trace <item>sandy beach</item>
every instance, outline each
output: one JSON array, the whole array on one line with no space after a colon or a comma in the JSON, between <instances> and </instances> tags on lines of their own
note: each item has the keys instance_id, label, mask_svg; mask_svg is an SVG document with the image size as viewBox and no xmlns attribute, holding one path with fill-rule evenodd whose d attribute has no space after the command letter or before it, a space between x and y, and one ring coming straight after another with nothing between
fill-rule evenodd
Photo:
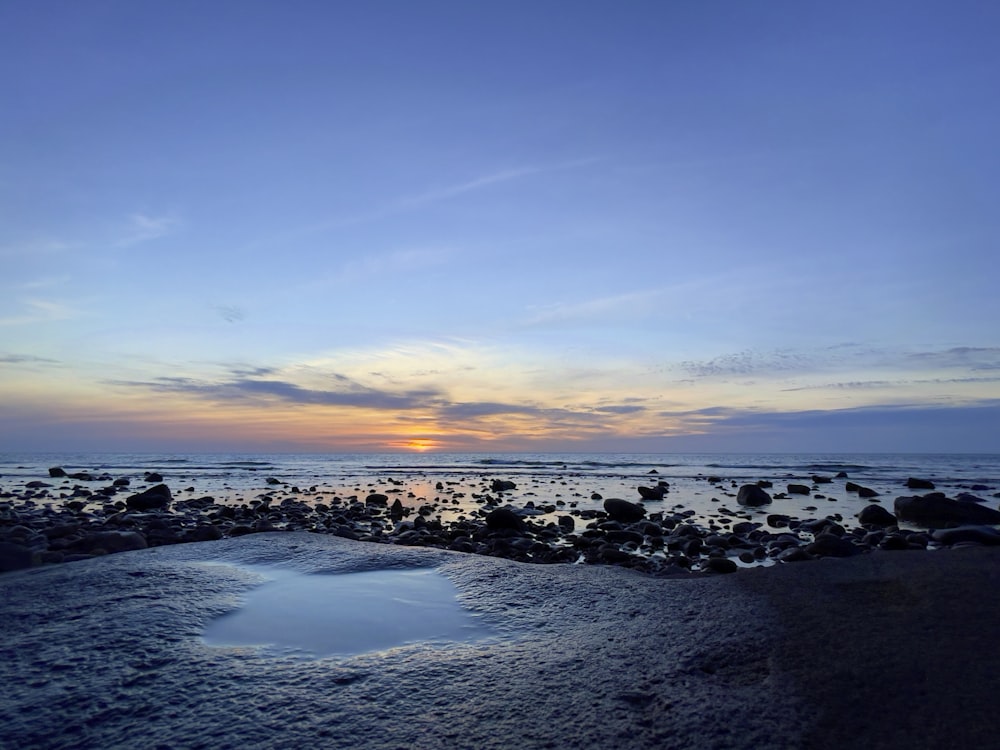
<instances>
[{"instance_id":1,"label":"sandy beach","mask_svg":"<svg viewBox=\"0 0 1000 750\"><path fill-rule=\"evenodd\" d=\"M22 748L147 747L530 748L611 747L803 748L989 746L1000 725L993 707L1000 659L992 641L1000 622L996 591L998 551L982 547L923 552L887 552L745 571L733 576L694 575L662 579L610 566L536 565L441 550L375 545L315 534L279 533L143 550L0 575L0 626L5 634L1 672L6 690L0 720L0 746ZM432 569L452 583L461 607L490 629L490 637L469 642L417 642L355 655L316 658L307 652L205 643L205 627L238 611L264 585L259 565L314 579L362 571ZM293 606L283 613L290 624L298 617Z\"/></svg>"}]
</instances>

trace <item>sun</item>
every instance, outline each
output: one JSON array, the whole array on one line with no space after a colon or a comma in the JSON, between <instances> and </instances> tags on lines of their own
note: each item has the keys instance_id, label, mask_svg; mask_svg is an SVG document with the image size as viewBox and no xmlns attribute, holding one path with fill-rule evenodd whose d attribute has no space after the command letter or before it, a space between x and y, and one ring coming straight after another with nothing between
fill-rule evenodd
<instances>
[{"instance_id":1,"label":"sun","mask_svg":"<svg viewBox=\"0 0 1000 750\"><path fill-rule=\"evenodd\" d=\"M434 449L439 446L436 441L428 439L411 439L402 444L401 447L406 450L423 453Z\"/></svg>"}]
</instances>

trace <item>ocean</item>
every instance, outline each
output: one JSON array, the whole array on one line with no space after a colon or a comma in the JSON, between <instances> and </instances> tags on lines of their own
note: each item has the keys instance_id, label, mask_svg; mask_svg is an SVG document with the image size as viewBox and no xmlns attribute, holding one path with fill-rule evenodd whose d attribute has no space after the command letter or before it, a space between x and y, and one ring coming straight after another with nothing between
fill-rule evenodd
<instances>
[{"instance_id":1,"label":"ocean","mask_svg":"<svg viewBox=\"0 0 1000 750\"><path fill-rule=\"evenodd\" d=\"M372 491L393 492L403 504L416 508L435 503L441 516L466 514L480 507L493 479L512 480L517 488L502 495L503 501L521 509L527 505L587 509L601 509L602 498L618 497L639 502L638 486L667 482L670 489L662 501L646 502L648 510L688 510L693 522L709 523L721 513L736 509L747 515L780 513L802 518L836 515L848 521L869 502L846 490L848 480L880 493L876 500L891 509L896 496L916 494L905 487L908 477L927 479L948 496L971 491L996 508L1000 482L1000 454L773 454L438 453L398 454L176 454L108 453L0 454L0 496L25 495L27 482L41 481L51 485L42 501L55 502L77 485L98 490L102 483L49 478L48 468L58 466L70 473L89 472L96 477L129 478L132 488L142 488L147 471L159 473L176 498L211 496L218 502L240 505L266 497L292 495L306 502L322 502L332 497L363 497ZM808 484L814 489L809 495L789 495L760 510L738 508L734 498L739 485L771 480L774 494L782 493L789 483ZM814 478L831 478L830 482L814 483Z\"/></svg>"}]
</instances>

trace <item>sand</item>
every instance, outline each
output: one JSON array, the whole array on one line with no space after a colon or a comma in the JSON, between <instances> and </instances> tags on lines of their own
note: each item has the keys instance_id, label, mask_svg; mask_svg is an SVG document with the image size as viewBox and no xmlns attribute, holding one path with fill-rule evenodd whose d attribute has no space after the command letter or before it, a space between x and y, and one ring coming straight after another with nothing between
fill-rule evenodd
<instances>
[{"instance_id":1,"label":"sand","mask_svg":"<svg viewBox=\"0 0 1000 750\"><path fill-rule=\"evenodd\" d=\"M655 578L617 567L528 564L432 549L392 547L311 534L277 533L150 549L0 575L0 685L0 746L7 748L243 747L420 748L794 748L991 746L1000 724L992 705L1000 685L1000 652L993 642L1000 629L1000 607L995 596L1000 550L984 548L915 552L886 552L740 571L737 575ZM362 571L431 569L452 583L462 606L490 635L472 640L423 641L372 652L319 658L279 649L212 645L202 638L208 626L234 613L267 582L251 566L265 565L300 574L336 575Z\"/></svg>"}]
</instances>

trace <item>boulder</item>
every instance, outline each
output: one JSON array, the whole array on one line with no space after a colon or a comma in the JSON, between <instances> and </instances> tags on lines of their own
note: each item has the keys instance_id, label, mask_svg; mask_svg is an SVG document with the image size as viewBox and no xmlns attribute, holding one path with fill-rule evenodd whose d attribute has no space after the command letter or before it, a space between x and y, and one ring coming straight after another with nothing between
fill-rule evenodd
<instances>
[{"instance_id":1,"label":"boulder","mask_svg":"<svg viewBox=\"0 0 1000 750\"><path fill-rule=\"evenodd\" d=\"M491 530L509 529L519 531L523 529L524 521L516 512L508 508L496 508L487 514L485 520L487 527Z\"/></svg>"},{"instance_id":2,"label":"boulder","mask_svg":"<svg viewBox=\"0 0 1000 750\"><path fill-rule=\"evenodd\" d=\"M31 567L35 562L35 556L31 549L20 545L7 542L0 541L0 572L6 572Z\"/></svg>"},{"instance_id":3,"label":"boulder","mask_svg":"<svg viewBox=\"0 0 1000 750\"><path fill-rule=\"evenodd\" d=\"M858 554L862 551L846 538L830 533L819 533L813 542L806 546L806 551L811 555L822 557L850 557Z\"/></svg>"},{"instance_id":4,"label":"boulder","mask_svg":"<svg viewBox=\"0 0 1000 750\"><path fill-rule=\"evenodd\" d=\"M142 511L155 510L164 510L168 508L172 500L172 496L168 487L163 484L158 484L140 493L132 495L126 499L126 505L129 509Z\"/></svg>"},{"instance_id":5,"label":"boulder","mask_svg":"<svg viewBox=\"0 0 1000 750\"><path fill-rule=\"evenodd\" d=\"M144 480L151 483L156 482L158 483L163 481L163 478L161 474L157 472L147 472L145 475Z\"/></svg>"},{"instance_id":6,"label":"boulder","mask_svg":"<svg viewBox=\"0 0 1000 750\"><path fill-rule=\"evenodd\" d=\"M614 520L624 523L631 523L642 519L646 514L646 510L640 504L632 503L623 499L613 498L609 498L603 501L603 506L608 515Z\"/></svg>"},{"instance_id":7,"label":"boulder","mask_svg":"<svg viewBox=\"0 0 1000 750\"><path fill-rule=\"evenodd\" d=\"M494 479L491 483L491 491L496 492L501 492L516 490L516 484L512 481L506 480Z\"/></svg>"},{"instance_id":8,"label":"boulder","mask_svg":"<svg viewBox=\"0 0 1000 750\"><path fill-rule=\"evenodd\" d=\"M808 486L800 484L787 484L787 492L791 494L810 495L811 490Z\"/></svg>"},{"instance_id":9,"label":"boulder","mask_svg":"<svg viewBox=\"0 0 1000 750\"><path fill-rule=\"evenodd\" d=\"M367 496L365 500L365 505L375 505L384 506L388 504L388 496L380 493L372 493Z\"/></svg>"},{"instance_id":10,"label":"boulder","mask_svg":"<svg viewBox=\"0 0 1000 750\"><path fill-rule=\"evenodd\" d=\"M87 535L78 545L74 545L74 548L81 549L88 551L103 550L108 553L114 553L147 548L147 543L142 534L134 531L102 531Z\"/></svg>"},{"instance_id":11,"label":"boulder","mask_svg":"<svg viewBox=\"0 0 1000 750\"><path fill-rule=\"evenodd\" d=\"M48 469L48 473L50 478L59 478L66 477L67 475L66 471L60 467L53 467Z\"/></svg>"},{"instance_id":12,"label":"boulder","mask_svg":"<svg viewBox=\"0 0 1000 750\"><path fill-rule=\"evenodd\" d=\"M748 484L740 487L737 496L737 503L745 506L756 507L772 503L772 498L761 486Z\"/></svg>"},{"instance_id":13,"label":"boulder","mask_svg":"<svg viewBox=\"0 0 1000 750\"><path fill-rule=\"evenodd\" d=\"M963 502L948 498L942 493L931 493L923 496L906 496L896 498L894 505L896 516L901 520L924 526L941 526L971 524L1000 524L1000 511L971 502Z\"/></svg>"},{"instance_id":14,"label":"boulder","mask_svg":"<svg viewBox=\"0 0 1000 750\"><path fill-rule=\"evenodd\" d=\"M950 545L970 542L990 546L1000 546L1000 531L990 526L961 526L955 528L936 530L931 536L934 541L943 545Z\"/></svg>"},{"instance_id":15,"label":"boulder","mask_svg":"<svg viewBox=\"0 0 1000 750\"><path fill-rule=\"evenodd\" d=\"M666 483L661 482L655 487L638 486L638 493L643 500L658 501L663 499L664 495L668 492L669 488Z\"/></svg>"},{"instance_id":16,"label":"boulder","mask_svg":"<svg viewBox=\"0 0 1000 750\"><path fill-rule=\"evenodd\" d=\"M723 574L737 572L738 566L735 561L726 557L709 557L702 565L702 569L706 572Z\"/></svg>"},{"instance_id":17,"label":"boulder","mask_svg":"<svg viewBox=\"0 0 1000 750\"><path fill-rule=\"evenodd\" d=\"M898 523L895 516L883 507L875 504L870 504L858 513L859 524L882 527L894 526Z\"/></svg>"},{"instance_id":18,"label":"boulder","mask_svg":"<svg viewBox=\"0 0 1000 750\"><path fill-rule=\"evenodd\" d=\"M862 486L857 489L859 497L867 499L877 497L880 493L872 489L867 487Z\"/></svg>"},{"instance_id":19,"label":"boulder","mask_svg":"<svg viewBox=\"0 0 1000 750\"><path fill-rule=\"evenodd\" d=\"M906 481L906 487L910 489L920 489L935 490L935 487L934 483L928 480L911 477Z\"/></svg>"}]
</instances>

